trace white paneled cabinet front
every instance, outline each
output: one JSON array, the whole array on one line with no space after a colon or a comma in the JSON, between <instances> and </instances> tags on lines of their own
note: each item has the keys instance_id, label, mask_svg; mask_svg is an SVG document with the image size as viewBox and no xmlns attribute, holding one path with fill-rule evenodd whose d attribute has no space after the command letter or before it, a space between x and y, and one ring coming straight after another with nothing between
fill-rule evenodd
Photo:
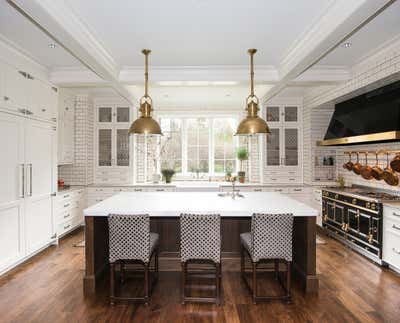
<instances>
[{"instance_id":1,"label":"white paneled cabinet front","mask_svg":"<svg viewBox=\"0 0 400 323\"><path fill-rule=\"evenodd\" d=\"M52 216L52 193L55 187L55 143L56 133L55 129L50 123L34 120L21 116L0 112L0 147L2 154L0 173L1 178L0 185L0 273L4 270L50 243L54 232L54 226Z\"/></svg>"},{"instance_id":2,"label":"white paneled cabinet front","mask_svg":"<svg viewBox=\"0 0 400 323\"><path fill-rule=\"evenodd\" d=\"M24 143L24 122L23 118L9 114L0 112L0 146L2 153L0 172L0 268L0 272L15 262L23 256L24 252L24 242L23 238L24 226L24 182L25 178Z\"/></svg>"},{"instance_id":3,"label":"white paneled cabinet front","mask_svg":"<svg viewBox=\"0 0 400 323\"><path fill-rule=\"evenodd\" d=\"M74 162L75 144L75 115L74 98L70 96L60 93L60 98L58 106L59 110L58 125L58 164L71 164Z\"/></svg>"},{"instance_id":4,"label":"white paneled cabinet front","mask_svg":"<svg viewBox=\"0 0 400 323\"><path fill-rule=\"evenodd\" d=\"M278 105L274 106L265 106L265 117L270 128L271 133L265 139L265 162L264 183L302 183L302 153L300 107L293 105Z\"/></svg>"},{"instance_id":5,"label":"white paneled cabinet front","mask_svg":"<svg viewBox=\"0 0 400 323\"><path fill-rule=\"evenodd\" d=\"M26 221L27 248L28 252L34 252L45 244L49 242L53 233L52 210L52 194L54 190L53 185L53 175L52 171L54 162L53 156L55 147L56 133L54 128L50 125L46 123L37 121L29 121L25 129L25 158L27 166L26 187L26 205L25 209Z\"/></svg>"},{"instance_id":6,"label":"white paneled cabinet front","mask_svg":"<svg viewBox=\"0 0 400 323\"><path fill-rule=\"evenodd\" d=\"M95 182L99 184L128 184L133 182L132 144L128 131L130 126L131 116L131 107L114 104L112 105L102 105L96 107L95 138L95 154L96 158L95 171Z\"/></svg>"}]
</instances>

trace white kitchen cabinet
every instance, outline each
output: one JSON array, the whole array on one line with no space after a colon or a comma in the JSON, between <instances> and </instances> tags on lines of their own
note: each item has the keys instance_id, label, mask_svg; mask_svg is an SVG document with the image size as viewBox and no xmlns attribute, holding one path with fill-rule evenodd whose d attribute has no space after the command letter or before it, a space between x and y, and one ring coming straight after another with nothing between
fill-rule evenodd
<instances>
[{"instance_id":1,"label":"white kitchen cabinet","mask_svg":"<svg viewBox=\"0 0 400 323\"><path fill-rule=\"evenodd\" d=\"M383 215L383 244L382 257L383 261L393 267L398 271L400 271L400 208L396 208L384 206Z\"/></svg>"},{"instance_id":2,"label":"white kitchen cabinet","mask_svg":"<svg viewBox=\"0 0 400 323\"><path fill-rule=\"evenodd\" d=\"M84 187L79 189L71 189L70 191L58 193L56 198L54 200L53 211L55 215L56 229L58 238L59 238L77 228L77 227L82 225L84 221L83 216L83 210L86 206L85 193Z\"/></svg>"},{"instance_id":3,"label":"white kitchen cabinet","mask_svg":"<svg viewBox=\"0 0 400 323\"><path fill-rule=\"evenodd\" d=\"M4 62L0 60L0 109L2 109L34 118L51 122L55 122L57 115L57 104L55 99L57 96L57 89L49 84L48 82L41 80L30 74Z\"/></svg>"},{"instance_id":4,"label":"white kitchen cabinet","mask_svg":"<svg viewBox=\"0 0 400 323\"><path fill-rule=\"evenodd\" d=\"M30 119L25 116L21 116L0 112L0 148L3 153L0 171L1 180L0 187L0 273L50 243L54 234L54 226L52 216L52 193L55 187L55 136L56 132L54 127L49 123Z\"/></svg>"},{"instance_id":5,"label":"white kitchen cabinet","mask_svg":"<svg viewBox=\"0 0 400 323\"><path fill-rule=\"evenodd\" d=\"M5 113L0 113L0 146L2 153L2 160L0 170L0 273L6 268L23 256L24 252L24 243L23 239L24 225L24 179L25 173L24 169L25 165L24 156L24 119L20 117Z\"/></svg>"},{"instance_id":6,"label":"white kitchen cabinet","mask_svg":"<svg viewBox=\"0 0 400 323\"><path fill-rule=\"evenodd\" d=\"M95 182L101 184L128 184L133 182L132 149L132 143L128 132L131 120L131 108L127 106L112 105L104 106L96 106L95 141L95 154L96 158L95 177Z\"/></svg>"},{"instance_id":7,"label":"white kitchen cabinet","mask_svg":"<svg viewBox=\"0 0 400 323\"><path fill-rule=\"evenodd\" d=\"M60 94L60 98L58 106L59 107L58 126L58 164L71 164L74 162L75 146L75 115L74 98L71 96L67 96Z\"/></svg>"},{"instance_id":8,"label":"white kitchen cabinet","mask_svg":"<svg viewBox=\"0 0 400 323\"><path fill-rule=\"evenodd\" d=\"M269 183L302 183L302 157L301 130L300 107L296 106L291 106L282 105L278 106L265 106L265 117L270 128L271 133L265 138L265 162L264 182Z\"/></svg>"},{"instance_id":9,"label":"white kitchen cabinet","mask_svg":"<svg viewBox=\"0 0 400 323\"><path fill-rule=\"evenodd\" d=\"M17 69L12 66L0 61L0 67L2 78L2 96L0 102L1 103L0 107L7 110L18 113L24 113L28 108L29 92L29 83L26 77L26 73Z\"/></svg>"}]
</instances>

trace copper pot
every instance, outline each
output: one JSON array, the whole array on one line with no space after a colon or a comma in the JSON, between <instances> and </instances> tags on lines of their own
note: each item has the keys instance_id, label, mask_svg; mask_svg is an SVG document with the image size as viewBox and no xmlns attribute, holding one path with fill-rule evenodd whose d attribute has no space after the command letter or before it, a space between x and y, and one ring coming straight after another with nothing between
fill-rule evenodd
<instances>
[{"instance_id":1,"label":"copper pot","mask_svg":"<svg viewBox=\"0 0 400 323\"><path fill-rule=\"evenodd\" d=\"M391 168L389 164L389 153L387 153L387 165L384 171L383 178L387 184L393 186L397 186L399 183L399 179L397 175Z\"/></svg>"},{"instance_id":2,"label":"copper pot","mask_svg":"<svg viewBox=\"0 0 400 323\"><path fill-rule=\"evenodd\" d=\"M355 153L357 154L357 160L355 164L354 163L352 169L355 174L360 175L361 170L362 166L359 162L359 153Z\"/></svg>"},{"instance_id":3,"label":"copper pot","mask_svg":"<svg viewBox=\"0 0 400 323\"><path fill-rule=\"evenodd\" d=\"M349 155L349 161L347 163L343 164L343 168L347 169L348 171L352 171L354 163L353 165L353 163L351 159L352 155L352 153L348 153Z\"/></svg>"},{"instance_id":4,"label":"copper pot","mask_svg":"<svg viewBox=\"0 0 400 323\"><path fill-rule=\"evenodd\" d=\"M372 171L371 173L373 178L375 178L377 180L382 180L383 178L384 172L380 166L379 168L378 161L378 153L376 153L376 164L372 167Z\"/></svg>"},{"instance_id":5,"label":"copper pot","mask_svg":"<svg viewBox=\"0 0 400 323\"><path fill-rule=\"evenodd\" d=\"M391 168L397 172L400 172L400 154L398 153L390 163Z\"/></svg>"},{"instance_id":6,"label":"copper pot","mask_svg":"<svg viewBox=\"0 0 400 323\"><path fill-rule=\"evenodd\" d=\"M360 171L362 177L367 180L371 180L373 178L372 173L372 167L368 165L368 152L366 152L365 155L365 165L363 166L362 167Z\"/></svg>"}]
</instances>

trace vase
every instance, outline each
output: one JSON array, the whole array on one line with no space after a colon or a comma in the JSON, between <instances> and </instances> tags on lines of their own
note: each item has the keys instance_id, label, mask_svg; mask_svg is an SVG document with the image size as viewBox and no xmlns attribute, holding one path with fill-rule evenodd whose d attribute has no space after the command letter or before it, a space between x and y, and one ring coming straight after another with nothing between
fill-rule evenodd
<instances>
[{"instance_id":1,"label":"vase","mask_svg":"<svg viewBox=\"0 0 400 323\"><path fill-rule=\"evenodd\" d=\"M238 174L238 179L240 183L244 183L245 181L245 172L243 171L239 171Z\"/></svg>"},{"instance_id":2,"label":"vase","mask_svg":"<svg viewBox=\"0 0 400 323\"><path fill-rule=\"evenodd\" d=\"M154 184L158 184L160 180L160 175L158 174L153 174L152 177L152 181Z\"/></svg>"}]
</instances>

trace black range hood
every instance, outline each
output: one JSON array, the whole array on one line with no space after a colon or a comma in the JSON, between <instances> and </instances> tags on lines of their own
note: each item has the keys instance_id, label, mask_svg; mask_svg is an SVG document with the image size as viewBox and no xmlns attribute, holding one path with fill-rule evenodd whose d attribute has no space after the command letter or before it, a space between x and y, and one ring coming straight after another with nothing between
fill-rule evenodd
<instances>
[{"instance_id":1,"label":"black range hood","mask_svg":"<svg viewBox=\"0 0 400 323\"><path fill-rule=\"evenodd\" d=\"M400 140L400 81L396 82L335 105L335 110L324 138L324 140L316 142L318 146L332 146L356 144L362 144L379 142L396 141Z\"/></svg>"}]
</instances>

